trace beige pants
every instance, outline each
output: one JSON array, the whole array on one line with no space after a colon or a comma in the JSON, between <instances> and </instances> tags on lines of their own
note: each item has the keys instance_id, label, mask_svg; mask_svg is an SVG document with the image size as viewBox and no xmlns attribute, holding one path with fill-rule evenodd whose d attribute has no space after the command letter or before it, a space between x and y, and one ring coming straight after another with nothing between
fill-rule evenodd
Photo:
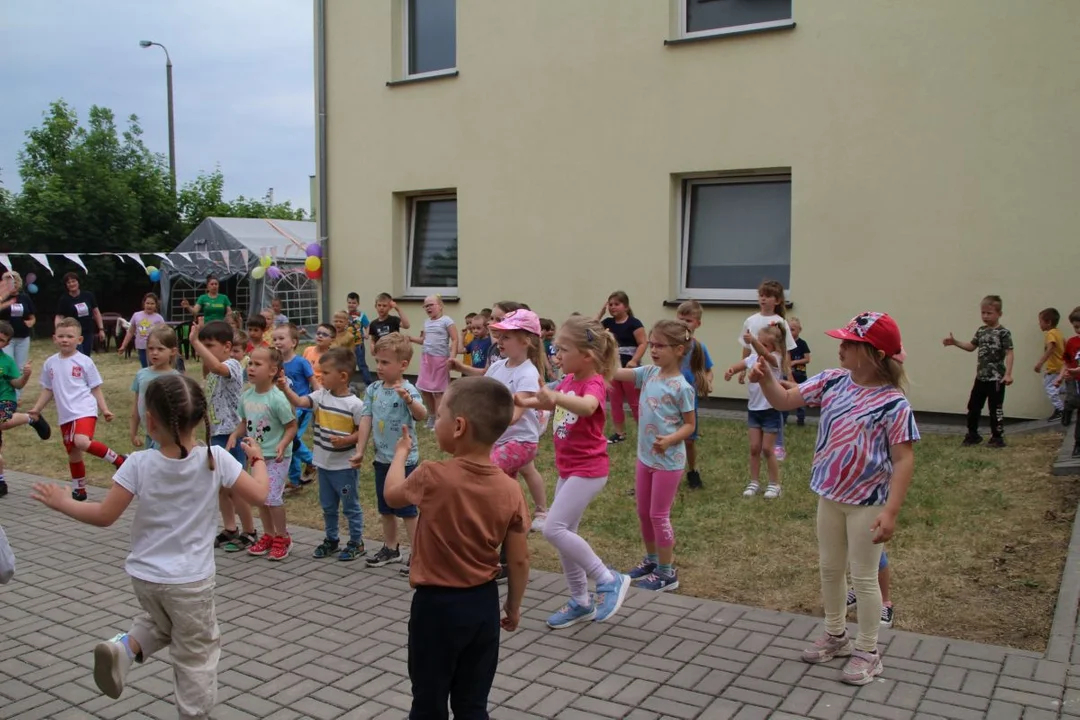
<instances>
[{"instance_id":1,"label":"beige pants","mask_svg":"<svg viewBox=\"0 0 1080 720\"><path fill-rule=\"evenodd\" d=\"M216 618L214 594L215 581L213 577L204 580L180 585L159 584L132 578L135 596L147 614L135 619L129 634L140 646L143 660L163 648L168 647L173 666L176 704L179 718L209 718L217 698L217 669L220 657L220 633Z\"/></svg>"},{"instance_id":2,"label":"beige pants","mask_svg":"<svg viewBox=\"0 0 1080 720\"><path fill-rule=\"evenodd\" d=\"M883 545L872 543L872 525L884 507L851 505L819 498L817 521L822 592L827 633L838 636L845 631L847 585L846 570L850 564L852 583L857 599L858 634L854 644L857 649L870 652L876 650L882 602L878 578L878 569Z\"/></svg>"}]
</instances>

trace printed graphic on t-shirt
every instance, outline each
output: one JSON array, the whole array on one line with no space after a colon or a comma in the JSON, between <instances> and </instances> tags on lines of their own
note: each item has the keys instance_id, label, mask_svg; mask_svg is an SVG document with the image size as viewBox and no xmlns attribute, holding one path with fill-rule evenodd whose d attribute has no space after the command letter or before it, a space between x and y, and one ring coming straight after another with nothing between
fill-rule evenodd
<instances>
[{"instance_id":1,"label":"printed graphic on t-shirt","mask_svg":"<svg viewBox=\"0 0 1080 720\"><path fill-rule=\"evenodd\" d=\"M72 370L71 374L73 378L83 378L83 371L81 366L77 365L72 365Z\"/></svg>"},{"instance_id":2,"label":"printed graphic on t-shirt","mask_svg":"<svg viewBox=\"0 0 1080 720\"><path fill-rule=\"evenodd\" d=\"M85 303L79 302L81 303L75 303L75 309L78 317L82 318L88 316L90 312L88 305Z\"/></svg>"},{"instance_id":3,"label":"printed graphic on t-shirt","mask_svg":"<svg viewBox=\"0 0 1080 720\"><path fill-rule=\"evenodd\" d=\"M10 312L12 318L19 318L23 317L24 312L24 308L23 304L19 303L15 303L10 306Z\"/></svg>"},{"instance_id":4,"label":"printed graphic on t-shirt","mask_svg":"<svg viewBox=\"0 0 1080 720\"><path fill-rule=\"evenodd\" d=\"M577 414L573 413L561 406L556 406L552 420L553 434L556 438L563 439L567 438L573 425L578 421L579 417ZM569 390L565 392L565 395L573 397L577 395L573 390Z\"/></svg>"},{"instance_id":5,"label":"printed graphic on t-shirt","mask_svg":"<svg viewBox=\"0 0 1080 720\"><path fill-rule=\"evenodd\" d=\"M148 336L153 324L148 317L143 317L139 322L136 330L138 338L144 338Z\"/></svg>"}]
</instances>

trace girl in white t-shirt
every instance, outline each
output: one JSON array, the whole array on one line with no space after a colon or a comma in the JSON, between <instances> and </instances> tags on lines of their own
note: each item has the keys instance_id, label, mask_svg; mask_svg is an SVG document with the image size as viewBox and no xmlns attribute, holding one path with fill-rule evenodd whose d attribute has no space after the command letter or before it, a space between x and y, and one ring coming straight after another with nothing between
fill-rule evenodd
<instances>
[{"instance_id":1,"label":"girl in white t-shirt","mask_svg":"<svg viewBox=\"0 0 1080 720\"><path fill-rule=\"evenodd\" d=\"M758 384L749 384L748 389L748 436L750 449L749 466L750 480L743 493L744 497L754 497L760 488L760 471L762 455L766 461L769 482L764 495L766 499L777 499L781 493L778 459L773 449L782 425L782 414L770 405ZM790 370L788 353L783 351L787 335L783 325L776 323L764 327L755 336L747 332L742 339L754 352L732 366L725 372L725 381L742 374L756 365L759 357L764 358L776 378L786 377Z\"/></svg>"},{"instance_id":2,"label":"girl in white t-shirt","mask_svg":"<svg viewBox=\"0 0 1080 720\"><path fill-rule=\"evenodd\" d=\"M441 296L433 295L424 299L424 309L428 316L420 336L409 338L411 342L422 346L420 371L416 385L428 410L427 428L433 428L440 401L449 384L449 368L451 359L456 358L460 351L458 346L459 338L457 328L453 320L445 315Z\"/></svg>"},{"instance_id":3,"label":"girl in white t-shirt","mask_svg":"<svg viewBox=\"0 0 1080 720\"><path fill-rule=\"evenodd\" d=\"M745 339L747 332L752 337L757 337L761 329L773 324L780 324L785 334L784 346L786 354L795 349L797 345L786 319L786 307L784 287L779 281L769 280L763 282L758 289L759 312L748 317L743 326L739 341L743 348L742 356L744 360L751 354L751 345ZM782 462L786 455L784 447L784 426L781 422L774 451L777 460ZM741 371L738 376L740 385L745 382L745 372ZM786 372L783 379L788 379Z\"/></svg>"},{"instance_id":4,"label":"girl in white t-shirt","mask_svg":"<svg viewBox=\"0 0 1080 720\"><path fill-rule=\"evenodd\" d=\"M34 484L32 497L47 506L87 524L108 528L118 519L136 496L139 500L131 526L131 550L125 563L136 598L146 613L135 619L129 632L97 644L94 650L94 679L101 692L114 699L120 696L132 660L140 662L167 646L174 669L176 706L181 717L208 717L216 702L218 665L221 645L214 604L215 567L213 539L217 526L218 490L229 487L248 505L264 504L270 483L259 445L248 437L242 444L253 472L250 476L224 448L196 445L195 428L205 426L209 442L209 418L206 397L195 381L183 375L167 375L153 380L145 390L147 432L160 447L133 453L113 477L114 482L102 502L77 502L56 484Z\"/></svg>"}]
</instances>

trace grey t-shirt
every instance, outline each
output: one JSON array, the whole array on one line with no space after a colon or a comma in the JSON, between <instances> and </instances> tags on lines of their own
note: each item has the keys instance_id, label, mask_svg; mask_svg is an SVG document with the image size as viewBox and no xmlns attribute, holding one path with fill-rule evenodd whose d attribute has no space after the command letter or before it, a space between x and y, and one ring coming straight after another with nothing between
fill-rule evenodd
<instances>
[{"instance_id":1,"label":"grey t-shirt","mask_svg":"<svg viewBox=\"0 0 1080 720\"><path fill-rule=\"evenodd\" d=\"M238 410L239 402L244 382L244 372L239 362L232 357L223 363L229 370L230 376L226 377L213 373L207 375L205 390L209 400L211 435L230 434L236 430L240 420Z\"/></svg>"}]
</instances>

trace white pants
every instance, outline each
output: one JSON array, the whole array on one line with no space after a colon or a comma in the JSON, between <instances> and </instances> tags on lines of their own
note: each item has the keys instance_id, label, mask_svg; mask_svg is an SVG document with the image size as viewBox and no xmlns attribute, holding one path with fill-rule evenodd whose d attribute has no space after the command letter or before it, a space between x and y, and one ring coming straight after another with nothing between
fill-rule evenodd
<instances>
[{"instance_id":1,"label":"white pants","mask_svg":"<svg viewBox=\"0 0 1080 720\"><path fill-rule=\"evenodd\" d=\"M1062 397L1062 388L1054 385L1059 373L1043 373L1043 383L1045 391L1055 411L1063 411L1064 407L1064 401Z\"/></svg>"},{"instance_id":2,"label":"white pants","mask_svg":"<svg viewBox=\"0 0 1080 720\"><path fill-rule=\"evenodd\" d=\"M884 506L851 505L828 500L823 497L819 500L817 514L817 533L819 545L820 572L826 629L831 635L842 635L845 630L846 602L846 570L850 564L852 584L857 598L857 618L859 630L855 643L856 649L872 653L877 647L882 602L878 577L878 571L883 545L873 543L872 525Z\"/></svg>"},{"instance_id":3,"label":"white pants","mask_svg":"<svg viewBox=\"0 0 1080 720\"><path fill-rule=\"evenodd\" d=\"M608 578L609 570L588 544L577 532L580 521L589 504L606 486L607 478L582 478L573 476L565 479L560 478L557 483L555 493L544 524L543 535L558 550L571 596L579 605L588 606L588 578Z\"/></svg>"},{"instance_id":4,"label":"white pants","mask_svg":"<svg viewBox=\"0 0 1080 720\"><path fill-rule=\"evenodd\" d=\"M25 338L12 338L7 346L3 349L5 353L13 359L20 370L28 362L30 347L30 337ZM22 390L20 389L15 392L17 397L21 396Z\"/></svg>"}]
</instances>

